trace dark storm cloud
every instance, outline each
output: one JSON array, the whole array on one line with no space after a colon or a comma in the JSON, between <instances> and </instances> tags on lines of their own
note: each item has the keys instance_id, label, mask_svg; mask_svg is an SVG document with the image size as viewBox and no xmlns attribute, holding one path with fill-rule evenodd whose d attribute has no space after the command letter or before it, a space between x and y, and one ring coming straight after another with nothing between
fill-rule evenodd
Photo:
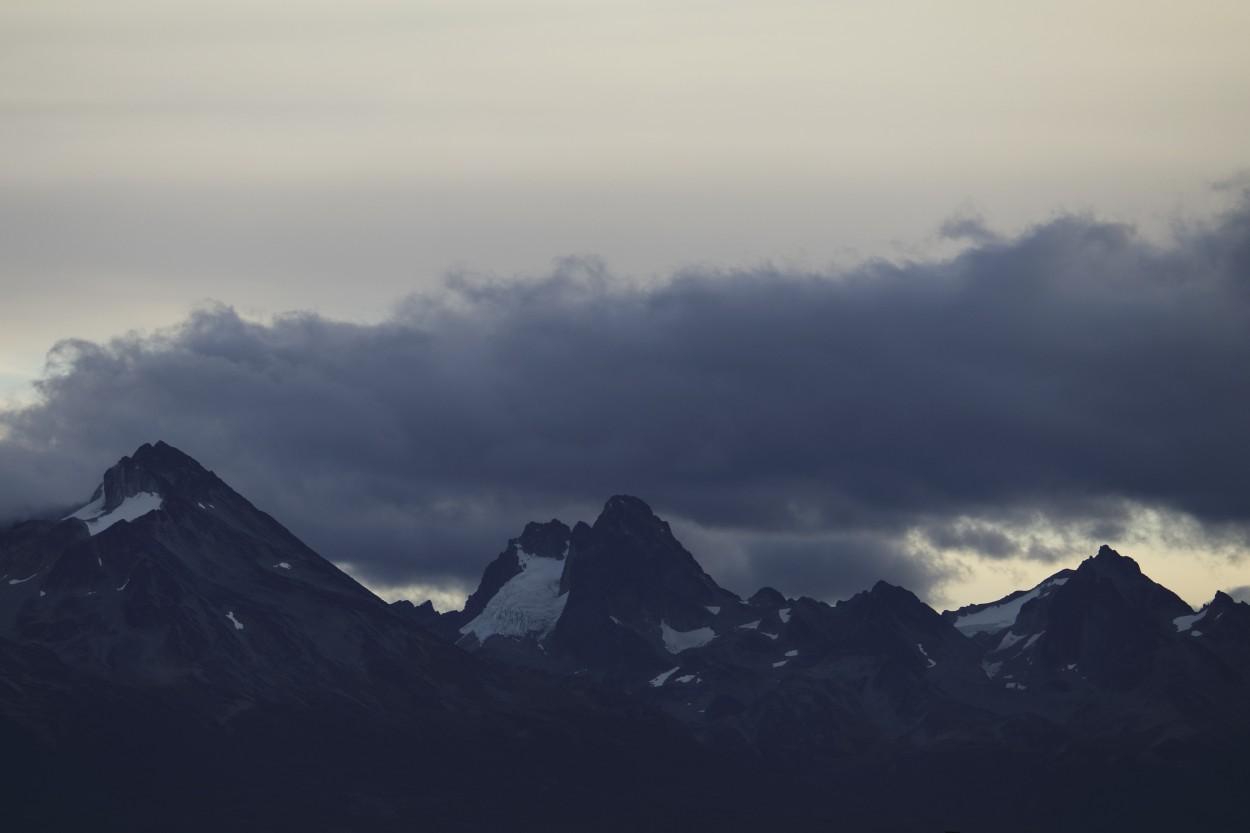
<instances>
[{"instance_id":1,"label":"dark storm cloud","mask_svg":"<svg viewBox=\"0 0 1250 833\"><path fill-rule=\"evenodd\" d=\"M927 537L934 546L943 549L972 550L986 557L993 558L1009 557L1018 554L1018 544L1002 530L996 527L986 524L932 523L926 530Z\"/></svg>"},{"instance_id":2,"label":"dark storm cloud","mask_svg":"<svg viewBox=\"0 0 1250 833\"><path fill-rule=\"evenodd\" d=\"M1016 531L1041 523L1094 532L1123 530L1133 504L1189 514L1214 528L1243 530L1250 514L1250 447L1243 438L1250 415L1250 210L1240 208L1163 246L1141 241L1127 228L1079 216L1062 217L1011 240L985 240L953 260L932 264L871 263L833 275L762 268L732 272L692 269L649 287L615 280L594 260L566 260L544 280L516 282L455 278L442 293L408 299L387 323L361 327L300 313L258 325L223 307L204 308L160 337L58 345L37 406L8 416L0 499L17 510L91 491L100 469L141 443L163 438L194 455L334 559L349 562L378 583L475 581L482 565L528 519L587 520L611 493L637 493L660 513L763 542L785 532L819 544L757 547L744 574L795 593L804 581L831 593L889 571L921 593L946 575L931 563L899 568L900 540L913 531L935 546L955 546L990 556L1065 557L1050 545ZM840 558L824 558L834 534L846 536Z\"/></svg>"}]
</instances>

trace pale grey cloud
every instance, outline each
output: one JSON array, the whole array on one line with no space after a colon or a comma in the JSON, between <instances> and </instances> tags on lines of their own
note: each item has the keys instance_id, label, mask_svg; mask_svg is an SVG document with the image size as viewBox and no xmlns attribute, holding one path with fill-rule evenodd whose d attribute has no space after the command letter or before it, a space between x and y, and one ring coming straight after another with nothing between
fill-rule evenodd
<instances>
[{"instance_id":1,"label":"pale grey cloud","mask_svg":"<svg viewBox=\"0 0 1250 833\"><path fill-rule=\"evenodd\" d=\"M243 311L305 308L352 320L377 320L385 302L459 263L504 274L541 271L554 255L594 251L627 275L666 274L686 263L796 262L821 270L828 262L912 252L953 204L983 204L1004 230L1017 230L1052 211L1091 207L1160 230L1176 207L1214 178L1245 165L1250 138L1250 74L1243 71L1247 4L1225 0L1145 15L1125 0L1092 17L1080 6L1018 6L992 16L972 0L936 5L918 0L870 4L604 1L590 11L562 0L529 3L357 0L185 3L127 0L98 7L68 0L0 4L0 276L6 291L0 364L44 350L50 337L106 334L170 321L170 312L207 297L227 298Z\"/></svg>"}]
</instances>

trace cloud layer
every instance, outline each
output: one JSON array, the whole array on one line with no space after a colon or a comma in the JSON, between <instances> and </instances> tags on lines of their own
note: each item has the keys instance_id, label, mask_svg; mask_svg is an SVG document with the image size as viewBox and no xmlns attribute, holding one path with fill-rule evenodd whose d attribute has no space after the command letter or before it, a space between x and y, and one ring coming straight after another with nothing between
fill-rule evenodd
<instances>
[{"instance_id":1,"label":"cloud layer","mask_svg":"<svg viewBox=\"0 0 1250 833\"><path fill-rule=\"evenodd\" d=\"M205 307L158 336L57 344L38 405L2 416L9 437L0 443L0 503L11 517L88 495L103 468L143 442L164 439L193 455L321 550L379 585L466 585L527 519L590 520L611 493L636 493L662 514L735 542L733 554L694 551L710 568L793 592L834 598L884 577L928 592L954 570L935 553L964 550L986 558L1064 558L1125 530L1134 506L1191 516L1202 533L1243 541L1250 516L1250 446L1243 442L1250 406L1250 204L1244 199L1233 211L1157 245L1089 216L1063 216L1012 239L998 239L970 218L947 229L973 243L961 256L939 263L869 263L831 275L766 267L728 272L693 268L650 286L617 280L595 259L564 260L542 281L451 280L439 293L410 297L381 325L354 325L300 312L257 324L222 306Z\"/></svg>"}]
</instances>

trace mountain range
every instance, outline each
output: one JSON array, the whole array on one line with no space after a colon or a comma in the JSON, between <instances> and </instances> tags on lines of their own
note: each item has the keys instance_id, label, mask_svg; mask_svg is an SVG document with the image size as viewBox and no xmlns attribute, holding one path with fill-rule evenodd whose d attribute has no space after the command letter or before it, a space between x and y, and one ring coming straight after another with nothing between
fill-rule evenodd
<instances>
[{"instance_id":1,"label":"mountain range","mask_svg":"<svg viewBox=\"0 0 1250 833\"><path fill-rule=\"evenodd\" d=\"M156 442L109 467L87 504L66 517L22 522L0 534L0 733L6 752L0 800L19 830L444 830L762 830L1095 830L1192 825L1205 830L1241 830L1240 788L1250 771L1250 606L1219 593L1198 612L1107 545L1080 564L998 600L938 613L906 589L882 583L835 605L763 588L745 600L718 585L641 499L613 496L593 524L530 523L490 562L462 610L439 613L428 603L384 603L183 452Z\"/></svg>"}]
</instances>

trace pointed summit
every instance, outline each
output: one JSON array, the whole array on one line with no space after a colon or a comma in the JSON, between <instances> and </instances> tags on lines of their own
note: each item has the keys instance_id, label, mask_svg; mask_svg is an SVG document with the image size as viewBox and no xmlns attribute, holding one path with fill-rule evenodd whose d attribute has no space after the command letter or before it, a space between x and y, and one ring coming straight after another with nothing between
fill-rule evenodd
<instances>
[{"instance_id":1,"label":"pointed summit","mask_svg":"<svg viewBox=\"0 0 1250 833\"><path fill-rule=\"evenodd\" d=\"M280 530L281 534L290 535L268 516L261 512L193 458L163 441L140 446L132 455L123 457L106 471L90 502L63 520L82 520L92 537L124 521L132 522L160 510L163 517L187 520L206 511L212 511L218 520L264 535Z\"/></svg>"},{"instance_id":2,"label":"pointed summit","mask_svg":"<svg viewBox=\"0 0 1250 833\"><path fill-rule=\"evenodd\" d=\"M609 499L592 527L579 526L573 531L568 564L561 591L593 586L594 592L618 597L632 606L658 595L669 595L682 598L691 605L713 605L726 594L718 587L674 536L668 523L656 516L645 502L633 496L618 495Z\"/></svg>"},{"instance_id":3,"label":"pointed summit","mask_svg":"<svg viewBox=\"0 0 1250 833\"><path fill-rule=\"evenodd\" d=\"M539 557L561 560L568 554L571 532L568 526L556 519L544 523L531 522L527 524L520 537L515 540L521 551Z\"/></svg>"},{"instance_id":4,"label":"pointed summit","mask_svg":"<svg viewBox=\"0 0 1250 833\"><path fill-rule=\"evenodd\" d=\"M103 498L102 509L106 512L112 511L126 499L141 493L162 494L162 488L168 486L181 487L213 476L194 459L162 441L153 444L143 444L130 456L123 457L105 472L102 482L93 496L93 500Z\"/></svg>"},{"instance_id":5,"label":"pointed summit","mask_svg":"<svg viewBox=\"0 0 1250 833\"><path fill-rule=\"evenodd\" d=\"M195 459L173 446L162 440L158 440L154 443L146 443L140 446L131 456L135 461L152 468L190 468L200 471L205 471L201 465Z\"/></svg>"},{"instance_id":6,"label":"pointed summit","mask_svg":"<svg viewBox=\"0 0 1250 833\"><path fill-rule=\"evenodd\" d=\"M605 515L637 515L642 517L655 518L654 514L649 505L637 496L623 495L613 495L607 500L601 514L601 518Z\"/></svg>"},{"instance_id":7,"label":"pointed summit","mask_svg":"<svg viewBox=\"0 0 1250 833\"><path fill-rule=\"evenodd\" d=\"M86 524L89 534L94 536L122 521L131 521L163 507L166 494L171 491L171 484L159 473L162 468L151 464L161 462L162 458L173 455L183 458L177 461L184 469L188 463L201 471L197 463L164 443L158 443L159 449L147 444L140 447L133 456L125 456L104 472L101 483L96 487L89 502L66 518L80 520Z\"/></svg>"},{"instance_id":8,"label":"pointed summit","mask_svg":"<svg viewBox=\"0 0 1250 833\"><path fill-rule=\"evenodd\" d=\"M882 649L899 641L898 633L908 633L909 637L900 641L914 648L914 643L908 641L910 635L921 634L936 635L956 632L951 624L908 589L880 580L870 589L857 594L849 599L838 603L835 610L847 623L864 630L864 636L871 643Z\"/></svg>"},{"instance_id":9,"label":"pointed summit","mask_svg":"<svg viewBox=\"0 0 1250 833\"><path fill-rule=\"evenodd\" d=\"M196 460L177 448L159 440L154 444L144 444L135 451L132 458L136 464L146 469L172 479L210 475L211 473Z\"/></svg>"},{"instance_id":10,"label":"pointed summit","mask_svg":"<svg viewBox=\"0 0 1250 833\"><path fill-rule=\"evenodd\" d=\"M1096 581L1109 581L1121 598L1131 607L1149 612L1155 618L1161 621L1167 621L1190 612L1190 607L1171 591L1155 582L1143 573L1135 560L1120 554L1104 543L1095 556L1086 559L1075 571L1073 588L1082 587Z\"/></svg>"},{"instance_id":11,"label":"pointed summit","mask_svg":"<svg viewBox=\"0 0 1250 833\"><path fill-rule=\"evenodd\" d=\"M1085 561L1090 565L1090 569L1094 569L1101 573L1106 573L1110 571L1114 571L1127 575L1141 575L1140 567L1134 559L1122 555L1104 543L1094 556Z\"/></svg>"},{"instance_id":12,"label":"pointed summit","mask_svg":"<svg viewBox=\"0 0 1250 833\"><path fill-rule=\"evenodd\" d=\"M709 624L718 610L741 603L737 596L719 588L644 501L624 494L609 498L593 526L579 521L573 529L557 520L529 524L486 569L477 590L469 597L463 610L441 616L439 627L462 647L500 658L509 663L545 668L555 663L650 679L672 658L671 641L664 634L712 634Z\"/></svg>"},{"instance_id":13,"label":"pointed summit","mask_svg":"<svg viewBox=\"0 0 1250 833\"><path fill-rule=\"evenodd\" d=\"M127 499L144 493L159 494L160 485L156 476L136 463L132 457L124 457L117 463L105 471L102 482L93 496L93 500L102 500L100 508L105 514L116 509Z\"/></svg>"},{"instance_id":14,"label":"pointed summit","mask_svg":"<svg viewBox=\"0 0 1250 833\"><path fill-rule=\"evenodd\" d=\"M639 498L626 495L615 495L608 500L593 526L596 531L605 532L625 532L631 536L660 537L672 537L669 525L654 514L651 508Z\"/></svg>"},{"instance_id":15,"label":"pointed summit","mask_svg":"<svg viewBox=\"0 0 1250 833\"><path fill-rule=\"evenodd\" d=\"M1207 649L1216 651L1228 662L1239 669L1240 673L1250 679L1250 605L1236 600L1223 591L1217 591L1212 600L1194 615L1177 617L1175 623L1178 634L1186 635Z\"/></svg>"},{"instance_id":16,"label":"pointed summit","mask_svg":"<svg viewBox=\"0 0 1250 833\"><path fill-rule=\"evenodd\" d=\"M72 667L147 681L211 680L257 694L288 696L283 676L296 666L301 681L320 680L338 691L358 672L366 636L377 644L410 638L405 625L392 628L394 615L384 603L189 456L164 442L140 447L106 471L91 503L59 522L42 522L16 535L0 536L0 565L9 560L26 568L20 594L7 594L8 610L0 610L0 635L41 645Z\"/></svg>"},{"instance_id":17,"label":"pointed summit","mask_svg":"<svg viewBox=\"0 0 1250 833\"><path fill-rule=\"evenodd\" d=\"M758 606L763 606L771 608L779 608L785 605L787 600L777 589L768 586L761 588L754 594L748 600L751 605Z\"/></svg>"}]
</instances>

